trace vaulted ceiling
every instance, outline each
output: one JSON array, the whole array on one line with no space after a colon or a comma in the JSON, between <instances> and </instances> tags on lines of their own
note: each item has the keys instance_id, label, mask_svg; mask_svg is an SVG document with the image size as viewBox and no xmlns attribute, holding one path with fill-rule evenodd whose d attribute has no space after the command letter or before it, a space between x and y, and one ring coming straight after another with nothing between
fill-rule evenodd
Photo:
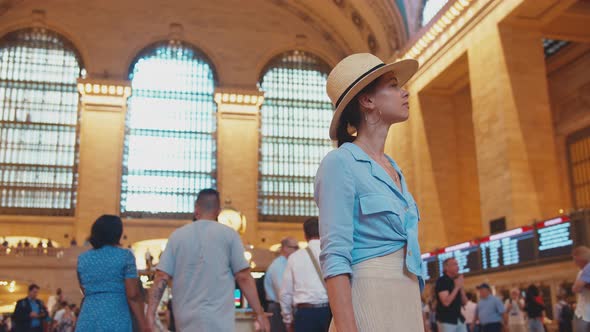
<instances>
[{"instance_id":1,"label":"vaulted ceiling","mask_svg":"<svg viewBox=\"0 0 590 332\"><path fill-rule=\"evenodd\" d=\"M0 0L0 34L33 24L39 24L53 29L67 37L79 48L90 72L100 73L107 71L112 75L124 77L132 58L144 47L156 41L172 37L187 40L206 52L214 62L222 62L222 66L252 66L258 71L271 56L286 49L300 48L315 52L332 65L346 55L357 52L371 52L385 59L392 58L408 39L408 30L414 30L415 20L406 16L406 11L415 12L415 3L421 1L403 0L180 0L166 2L157 0L112 0L90 1L68 0ZM125 61L117 61L111 56L112 52L119 52ZM227 78L237 85L243 85L242 78ZM219 72L223 78L223 67Z\"/></svg>"}]
</instances>

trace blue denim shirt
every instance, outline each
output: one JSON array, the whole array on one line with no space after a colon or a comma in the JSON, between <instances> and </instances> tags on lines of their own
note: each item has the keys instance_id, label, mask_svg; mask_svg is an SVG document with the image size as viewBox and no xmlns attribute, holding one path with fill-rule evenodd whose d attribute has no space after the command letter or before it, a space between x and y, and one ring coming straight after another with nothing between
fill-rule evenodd
<instances>
[{"instance_id":1,"label":"blue denim shirt","mask_svg":"<svg viewBox=\"0 0 590 332\"><path fill-rule=\"evenodd\" d=\"M315 179L315 199L320 211L319 216L320 225L321 251L320 259L324 277L328 278L343 274L352 274L351 266L366 260L395 252L407 245L406 258L407 269L418 277L421 291L424 285L418 239L418 229L419 213L415 202L407 187L404 177L396 163L387 157L400 176L402 188L400 190L385 170L359 147L351 143L345 143L339 148L328 153L321 163Z\"/></svg>"}]
</instances>

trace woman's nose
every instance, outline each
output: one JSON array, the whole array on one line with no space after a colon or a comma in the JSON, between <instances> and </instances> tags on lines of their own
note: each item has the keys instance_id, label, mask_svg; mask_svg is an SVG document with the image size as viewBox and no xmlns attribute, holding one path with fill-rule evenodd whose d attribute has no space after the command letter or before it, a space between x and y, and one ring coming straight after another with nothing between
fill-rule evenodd
<instances>
[{"instance_id":1,"label":"woman's nose","mask_svg":"<svg viewBox=\"0 0 590 332\"><path fill-rule=\"evenodd\" d=\"M410 94L408 90L404 89L401 90L402 96L404 98L408 98Z\"/></svg>"}]
</instances>

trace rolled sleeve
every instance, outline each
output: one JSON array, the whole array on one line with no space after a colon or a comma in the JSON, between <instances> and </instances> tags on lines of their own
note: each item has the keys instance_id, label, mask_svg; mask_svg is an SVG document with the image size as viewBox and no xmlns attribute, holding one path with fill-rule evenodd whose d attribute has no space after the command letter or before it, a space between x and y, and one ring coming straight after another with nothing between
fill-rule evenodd
<instances>
[{"instance_id":1,"label":"rolled sleeve","mask_svg":"<svg viewBox=\"0 0 590 332\"><path fill-rule=\"evenodd\" d=\"M326 279L339 275L352 273L351 265L352 259L354 219L353 212L355 201L355 189L353 177L349 169L339 155L340 151L336 150L328 154L322 162L318 170L315 181L315 199L319 209L319 214L321 249L320 260L323 274Z\"/></svg>"}]
</instances>

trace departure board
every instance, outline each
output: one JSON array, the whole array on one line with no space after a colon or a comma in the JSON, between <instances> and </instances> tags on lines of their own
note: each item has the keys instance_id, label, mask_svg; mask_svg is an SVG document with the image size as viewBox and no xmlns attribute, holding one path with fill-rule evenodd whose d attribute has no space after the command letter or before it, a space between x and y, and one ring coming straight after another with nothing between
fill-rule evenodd
<instances>
[{"instance_id":1,"label":"departure board","mask_svg":"<svg viewBox=\"0 0 590 332\"><path fill-rule=\"evenodd\" d=\"M538 237L538 245L539 258L546 258L562 256L570 256L574 243L572 235L571 223L567 217L561 217L546 221L541 222L536 225Z\"/></svg>"},{"instance_id":2,"label":"departure board","mask_svg":"<svg viewBox=\"0 0 590 332\"><path fill-rule=\"evenodd\" d=\"M459 265L459 273L467 275L478 272L494 272L498 269L507 268L515 268L528 266L532 263L537 264L552 258L563 259L569 258L575 243L575 234L584 234L580 229L579 223L575 224L567 216L563 216L537 223L532 226L525 226L471 241L455 245L422 255L422 267L426 280L436 280L443 272L443 262L450 257L456 258Z\"/></svg>"},{"instance_id":3,"label":"departure board","mask_svg":"<svg viewBox=\"0 0 590 332\"><path fill-rule=\"evenodd\" d=\"M466 274L476 272L481 270L480 255L479 248L475 242L467 242L460 244L445 248L445 249L438 253L438 257L439 277L443 272L443 264L446 259L451 258L455 258L459 265L459 273Z\"/></svg>"},{"instance_id":4,"label":"departure board","mask_svg":"<svg viewBox=\"0 0 590 332\"><path fill-rule=\"evenodd\" d=\"M435 279L439 277L438 270L438 258L436 254L432 253L426 253L421 256L422 260L422 268L423 272L424 280L427 281L431 279Z\"/></svg>"},{"instance_id":5,"label":"departure board","mask_svg":"<svg viewBox=\"0 0 590 332\"><path fill-rule=\"evenodd\" d=\"M530 225L501 233L492 235L481 240L479 245L481 252L481 263L484 270L492 269L514 265L536 260L535 259L535 238L534 229Z\"/></svg>"}]
</instances>

